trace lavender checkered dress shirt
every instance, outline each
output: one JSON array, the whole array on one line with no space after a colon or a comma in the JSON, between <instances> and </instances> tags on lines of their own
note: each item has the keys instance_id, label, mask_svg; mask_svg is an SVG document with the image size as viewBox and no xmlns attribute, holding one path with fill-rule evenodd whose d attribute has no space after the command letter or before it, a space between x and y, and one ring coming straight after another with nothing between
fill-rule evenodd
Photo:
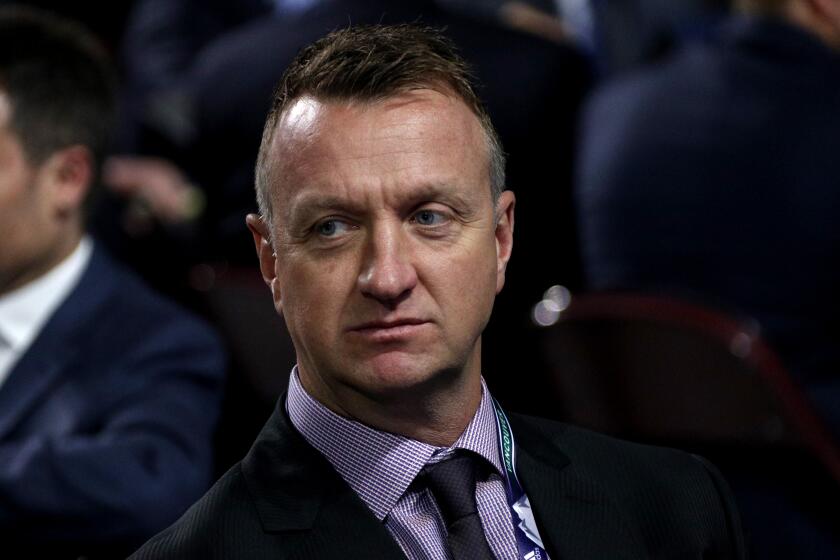
<instances>
[{"instance_id":1,"label":"lavender checkered dress shirt","mask_svg":"<svg viewBox=\"0 0 840 560\"><path fill-rule=\"evenodd\" d=\"M495 414L489 393L482 379L482 398L477 412L459 439L449 448L437 447L394 434L380 431L337 415L309 395L301 385L295 368L291 375L286 406L291 422L309 443L326 457L339 474L386 527L410 560L448 560L450 556L446 544L446 531L433 498L428 490L410 485L426 464L438 462L452 455L456 449L465 449L480 455L493 465L495 471L484 481L478 481L476 491L479 516L491 549L499 560L516 560L518 555L513 523L504 488Z\"/></svg>"}]
</instances>

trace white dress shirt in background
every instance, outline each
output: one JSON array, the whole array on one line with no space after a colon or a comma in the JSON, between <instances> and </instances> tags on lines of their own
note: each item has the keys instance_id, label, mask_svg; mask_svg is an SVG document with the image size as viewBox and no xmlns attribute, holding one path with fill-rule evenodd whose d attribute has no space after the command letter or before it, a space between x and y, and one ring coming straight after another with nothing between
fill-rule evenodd
<instances>
[{"instance_id":1,"label":"white dress shirt in background","mask_svg":"<svg viewBox=\"0 0 840 560\"><path fill-rule=\"evenodd\" d=\"M59 305L64 301L78 282L89 262L93 249L93 242L86 236L73 252L58 265L39 278L11 292L0 296L0 389L17 362L30 346Z\"/></svg>"}]
</instances>

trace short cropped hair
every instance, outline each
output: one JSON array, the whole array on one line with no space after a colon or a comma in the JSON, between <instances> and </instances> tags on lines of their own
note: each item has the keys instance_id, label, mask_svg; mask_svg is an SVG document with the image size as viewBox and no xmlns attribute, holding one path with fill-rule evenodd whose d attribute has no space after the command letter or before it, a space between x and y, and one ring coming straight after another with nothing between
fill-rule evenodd
<instances>
[{"instance_id":1,"label":"short cropped hair","mask_svg":"<svg viewBox=\"0 0 840 560\"><path fill-rule=\"evenodd\" d=\"M84 27L45 11L19 6L1 6L0 11L0 91L9 98L11 105L10 129L16 134L30 164L39 165L58 150L74 145L85 145L99 162L107 146L115 112L115 79L105 50Z\"/></svg>"},{"instance_id":2,"label":"short cropped hair","mask_svg":"<svg viewBox=\"0 0 840 560\"><path fill-rule=\"evenodd\" d=\"M375 102L414 89L443 87L463 101L479 120L486 138L489 164L489 180L493 201L497 200L505 185L505 155L498 135L483 104L475 92L474 79L466 62L460 57L454 44L438 30L422 26L402 24L349 27L333 32L302 50L286 70L277 87L265 125L255 173L257 202L264 221L271 223L272 212L269 189L272 166L269 153L276 126L285 109L298 99L307 96L323 101L354 101Z\"/></svg>"}]
</instances>

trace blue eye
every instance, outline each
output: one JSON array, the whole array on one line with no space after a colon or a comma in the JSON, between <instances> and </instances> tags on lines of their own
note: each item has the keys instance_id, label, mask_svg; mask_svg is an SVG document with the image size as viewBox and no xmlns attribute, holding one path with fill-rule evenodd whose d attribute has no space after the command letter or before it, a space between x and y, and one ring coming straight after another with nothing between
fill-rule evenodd
<instances>
[{"instance_id":1,"label":"blue eye","mask_svg":"<svg viewBox=\"0 0 840 560\"><path fill-rule=\"evenodd\" d=\"M328 219L316 225L315 229L318 234L325 237L333 237L339 234L347 231L350 227L346 223L336 219Z\"/></svg>"},{"instance_id":2,"label":"blue eye","mask_svg":"<svg viewBox=\"0 0 840 560\"><path fill-rule=\"evenodd\" d=\"M444 220L444 216L438 212L430 210L420 210L415 214L413 218L416 223L423 226L432 226L437 225Z\"/></svg>"}]
</instances>

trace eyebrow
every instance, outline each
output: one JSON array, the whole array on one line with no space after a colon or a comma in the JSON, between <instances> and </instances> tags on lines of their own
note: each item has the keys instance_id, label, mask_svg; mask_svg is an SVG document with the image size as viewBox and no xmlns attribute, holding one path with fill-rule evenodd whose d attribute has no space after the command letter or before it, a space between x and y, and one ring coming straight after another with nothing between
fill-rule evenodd
<instances>
[{"instance_id":1,"label":"eyebrow","mask_svg":"<svg viewBox=\"0 0 840 560\"><path fill-rule=\"evenodd\" d=\"M355 200L343 196L315 193L304 193L292 201L286 216L292 224L297 219L316 213L338 211L352 214L360 214L364 212L364 205ZM471 198L459 194L449 183L426 183L409 189L399 194L399 205L413 206L428 202L440 202L451 206L457 211L470 215L475 205Z\"/></svg>"},{"instance_id":2,"label":"eyebrow","mask_svg":"<svg viewBox=\"0 0 840 560\"><path fill-rule=\"evenodd\" d=\"M351 199L335 195L308 193L300 196L292 201L286 213L286 218L289 223L293 224L310 215L326 212L333 212L337 211L352 214L358 214L362 212L362 205Z\"/></svg>"}]
</instances>

